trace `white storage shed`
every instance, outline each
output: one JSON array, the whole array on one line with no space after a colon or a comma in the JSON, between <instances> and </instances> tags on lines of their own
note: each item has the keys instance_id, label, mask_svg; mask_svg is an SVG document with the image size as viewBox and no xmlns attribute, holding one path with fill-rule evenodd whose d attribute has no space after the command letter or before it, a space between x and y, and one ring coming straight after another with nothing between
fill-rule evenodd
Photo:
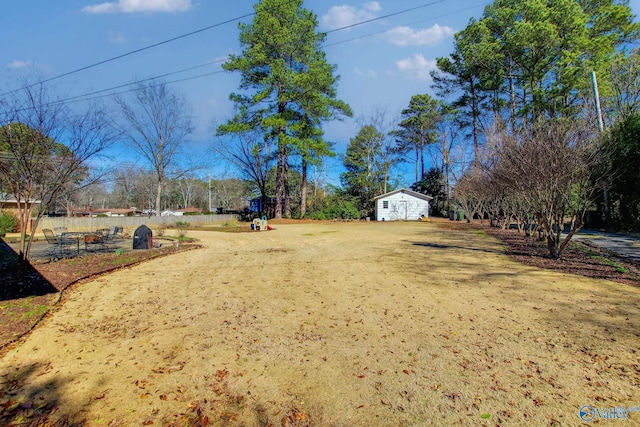
<instances>
[{"instance_id":1,"label":"white storage shed","mask_svg":"<svg viewBox=\"0 0 640 427\"><path fill-rule=\"evenodd\" d=\"M378 196L373 199L375 203L375 217L376 221L413 220L418 220L429 217L430 202L432 197L404 188Z\"/></svg>"}]
</instances>

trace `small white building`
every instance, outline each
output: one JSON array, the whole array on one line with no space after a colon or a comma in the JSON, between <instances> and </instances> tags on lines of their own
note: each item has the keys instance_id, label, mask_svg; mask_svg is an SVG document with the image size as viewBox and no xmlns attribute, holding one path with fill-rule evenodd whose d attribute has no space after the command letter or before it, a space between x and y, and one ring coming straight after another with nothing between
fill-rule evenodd
<instances>
[{"instance_id":1,"label":"small white building","mask_svg":"<svg viewBox=\"0 0 640 427\"><path fill-rule=\"evenodd\" d=\"M185 208L177 209L173 210L169 209L166 210L161 212L161 216L182 216L190 214L198 214L198 215L202 213L202 209L196 208L191 207L189 208Z\"/></svg>"},{"instance_id":2,"label":"small white building","mask_svg":"<svg viewBox=\"0 0 640 427\"><path fill-rule=\"evenodd\" d=\"M432 197L404 188L378 196L373 199L375 204L375 217L376 221L413 220L419 220L424 217L428 219L429 215L430 202Z\"/></svg>"}]
</instances>

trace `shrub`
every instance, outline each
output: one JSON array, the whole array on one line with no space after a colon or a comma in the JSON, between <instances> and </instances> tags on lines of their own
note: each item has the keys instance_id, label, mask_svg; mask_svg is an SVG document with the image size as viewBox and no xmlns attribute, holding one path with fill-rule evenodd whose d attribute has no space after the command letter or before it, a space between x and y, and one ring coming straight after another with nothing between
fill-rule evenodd
<instances>
[{"instance_id":1,"label":"shrub","mask_svg":"<svg viewBox=\"0 0 640 427\"><path fill-rule=\"evenodd\" d=\"M16 217L8 213L0 211L0 236L4 236L7 233L14 232L18 230L19 221Z\"/></svg>"},{"instance_id":2,"label":"shrub","mask_svg":"<svg viewBox=\"0 0 640 427\"><path fill-rule=\"evenodd\" d=\"M175 224L175 229L176 227L178 237L182 238L186 236L187 232L187 229L190 225L190 223L185 221L176 221Z\"/></svg>"},{"instance_id":3,"label":"shrub","mask_svg":"<svg viewBox=\"0 0 640 427\"><path fill-rule=\"evenodd\" d=\"M167 226L164 224L159 224L155 232L156 236L160 237L164 236Z\"/></svg>"},{"instance_id":4,"label":"shrub","mask_svg":"<svg viewBox=\"0 0 640 427\"><path fill-rule=\"evenodd\" d=\"M361 216L353 201L349 200L338 199L329 201L329 203L321 209L311 214L311 218L320 220L331 219L357 219Z\"/></svg>"}]
</instances>

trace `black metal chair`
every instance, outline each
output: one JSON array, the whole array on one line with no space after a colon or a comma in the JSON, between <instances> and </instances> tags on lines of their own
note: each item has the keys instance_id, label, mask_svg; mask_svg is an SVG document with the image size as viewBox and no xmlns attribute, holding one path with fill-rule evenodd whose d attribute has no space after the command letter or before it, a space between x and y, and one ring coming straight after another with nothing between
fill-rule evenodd
<instances>
[{"instance_id":1,"label":"black metal chair","mask_svg":"<svg viewBox=\"0 0 640 427\"><path fill-rule=\"evenodd\" d=\"M47 249L47 253L53 256L58 256L62 257L70 253L69 247L75 242L71 239L65 238L62 235L57 237L51 229L43 229L42 231L44 235L46 240L51 246Z\"/></svg>"},{"instance_id":2,"label":"black metal chair","mask_svg":"<svg viewBox=\"0 0 640 427\"><path fill-rule=\"evenodd\" d=\"M60 227L55 227L53 228L53 232L56 237L58 237L62 236L62 234L68 231L67 228L67 227L62 226Z\"/></svg>"},{"instance_id":3,"label":"black metal chair","mask_svg":"<svg viewBox=\"0 0 640 427\"><path fill-rule=\"evenodd\" d=\"M118 231L118 227L114 226L111 226L105 236L105 244L115 244L115 242L117 235Z\"/></svg>"}]
</instances>

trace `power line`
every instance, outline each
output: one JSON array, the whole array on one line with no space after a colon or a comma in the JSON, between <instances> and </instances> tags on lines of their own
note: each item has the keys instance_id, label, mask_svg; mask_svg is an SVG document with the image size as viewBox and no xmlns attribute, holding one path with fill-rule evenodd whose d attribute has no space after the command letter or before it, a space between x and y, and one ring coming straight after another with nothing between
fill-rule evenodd
<instances>
[{"instance_id":1,"label":"power line","mask_svg":"<svg viewBox=\"0 0 640 427\"><path fill-rule=\"evenodd\" d=\"M51 104L57 104L69 102L74 102L82 100L87 100L96 99L108 96L112 96L130 92L136 89L131 89L115 93L109 93L96 97L92 97L95 95L138 84L159 79L173 75L178 74L218 63L225 62L227 58L224 59L213 61L179 70L132 82L112 87L91 92L52 102ZM199 78L210 75L222 73L224 71L216 71L187 78L166 82L168 84ZM151 86L156 86L161 83Z\"/></svg>"},{"instance_id":2,"label":"power line","mask_svg":"<svg viewBox=\"0 0 640 427\"><path fill-rule=\"evenodd\" d=\"M108 93L98 96L93 96L99 94L142 83L181 73L206 66L226 61L228 57L222 59L151 77L133 82L91 92L52 102L46 105L52 105L72 102L85 101L132 92L136 89L131 89L114 93ZM197 30L139 49L65 73L25 87L28 88L38 84L42 84L57 79L109 62L164 44L202 32L238 20L255 15L255 12L232 19ZM326 32L325 34L333 33L349 29L369 23L381 20L445 2L445 0L438 0L409 8L334 29ZM389 32L390 30L386 30L330 44L325 44L321 47L329 47ZM186 78L163 82L169 84L176 83L222 73L224 71L216 71ZM18 89L1 95L1 96L22 90ZM461 11L467 10L474 7L463 9ZM452 13L439 16L446 16ZM290 0L287 3L294 1Z\"/></svg>"},{"instance_id":3,"label":"power line","mask_svg":"<svg viewBox=\"0 0 640 427\"><path fill-rule=\"evenodd\" d=\"M395 28L384 30L340 41L331 43L325 44L321 47L331 47L342 44L371 37L382 34L388 33L394 30ZM466 11L482 6L483 5L478 5L474 6L468 7L456 11L429 18L428 20L415 21L411 23L403 25L414 25L444 17L457 14ZM343 29L350 28L351 26L343 28ZM361 25L359 24L353 24L356 25Z\"/></svg>"},{"instance_id":4,"label":"power line","mask_svg":"<svg viewBox=\"0 0 640 427\"><path fill-rule=\"evenodd\" d=\"M258 12L253 12L224 21L196 30L159 42L122 54L64 73L41 81L24 87L27 88L40 84L46 83L55 80L108 63L166 44L215 28L255 15ZM5 96L24 89L22 88L0 94L0 96ZM291 3L297 0L289 0L283 4Z\"/></svg>"},{"instance_id":5,"label":"power line","mask_svg":"<svg viewBox=\"0 0 640 427\"><path fill-rule=\"evenodd\" d=\"M445 2L447 0L439 0L424 4L392 13L382 16L370 19L335 29L325 32L327 34L352 28L369 23L384 19L406 13L423 8Z\"/></svg>"}]
</instances>

